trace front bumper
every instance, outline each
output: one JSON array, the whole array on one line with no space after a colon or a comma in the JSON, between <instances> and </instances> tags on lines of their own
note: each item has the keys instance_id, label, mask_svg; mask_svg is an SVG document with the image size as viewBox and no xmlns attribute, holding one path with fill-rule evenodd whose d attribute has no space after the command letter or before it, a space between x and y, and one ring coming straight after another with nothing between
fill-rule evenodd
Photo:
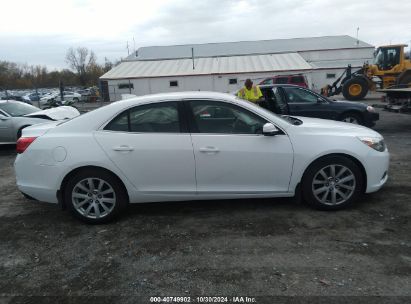
<instances>
[{"instance_id":1,"label":"front bumper","mask_svg":"<svg viewBox=\"0 0 411 304\"><path fill-rule=\"evenodd\" d=\"M364 123L367 127L371 127L375 126L377 120L378 122L380 114L379 113L373 112L369 112L367 111L364 116Z\"/></svg>"},{"instance_id":2,"label":"front bumper","mask_svg":"<svg viewBox=\"0 0 411 304\"><path fill-rule=\"evenodd\" d=\"M365 168L367 176L367 182L366 193L370 193L378 191L388 180L389 160L389 154L387 148L385 152L371 151L367 156L365 164L366 164Z\"/></svg>"}]
</instances>

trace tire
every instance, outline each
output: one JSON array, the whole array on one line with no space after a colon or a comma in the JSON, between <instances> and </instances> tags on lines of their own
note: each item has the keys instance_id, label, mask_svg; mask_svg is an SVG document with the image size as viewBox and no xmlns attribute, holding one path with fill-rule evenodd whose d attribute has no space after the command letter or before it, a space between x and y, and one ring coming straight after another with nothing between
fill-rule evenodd
<instances>
[{"instance_id":1,"label":"tire","mask_svg":"<svg viewBox=\"0 0 411 304\"><path fill-rule=\"evenodd\" d=\"M369 89L367 81L365 79L358 77L353 78L349 79L343 83L342 91L344 98L351 101L355 101L363 99L367 94Z\"/></svg>"},{"instance_id":2,"label":"tire","mask_svg":"<svg viewBox=\"0 0 411 304\"><path fill-rule=\"evenodd\" d=\"M107 223L111 221L120 214L127 204L127 195L124 187L117 177L103 170L93 169L81 171L69 179L64 188L64 202L67 207L74 216L84 222L90 224L100 224Z\"/></svg>"},{"instance_id":3,"label":"tire","mask_svg":"<svg viewBox=\"0 0 411 304\"><path fill-rule=\"evenodd\" d=\"M302 182L302 192L304 200L313 208L321 210L339 210L350 206L359 198L363 191L364 178L361 170L355 162L348 158L343 156L328 156L320 159L311 164L304 174ZM334 173L332 169L334 166Z\"/></svg>"},{"instance_id":4,"label":"tire","mask_svg":"<svg viewBox=\"0 0 411 304\"><path fill-rule=\"evenodd\" d=\"M363 117L359 114L358 113L348 112L349 113L345 113L340 117L340 121L341 121L345 122L359 125L363 125L364 121Z\"/></svg>"},{"instance_id":5,"label":"tire","mask_svg":"<svg viewBox=\"0 0 411 304\"><path fill-rule=\"evenodd\" d=\"M398 78L397 84L400 85L406 85L411 84L411 70L406 70L408 71L403 72Z\"/></svg>"}]
</instances>

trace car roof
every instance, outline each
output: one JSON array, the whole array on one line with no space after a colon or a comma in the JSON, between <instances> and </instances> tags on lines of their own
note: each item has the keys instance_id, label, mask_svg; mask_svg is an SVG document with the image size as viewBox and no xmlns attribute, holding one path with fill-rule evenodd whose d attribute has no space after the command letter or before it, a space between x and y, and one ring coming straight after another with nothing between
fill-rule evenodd
<instances>
[{"instance_id":1,"label":"car roof","mask_svg":"<svg viewBox=\"0 0 411 304\"><path fill-rule=\"evenodd\" d=\"M135 103L140 103L152 101L168 100L194 99L228 99L226 98L232 99L236 99L235 96L231 95L227 93L223 93L207 91L187 91L183 92L178 92L160 93L140 96L134 97L129 99L121 100L114 103L128 103L126 102Z\"/></svg>"}]
</instances>

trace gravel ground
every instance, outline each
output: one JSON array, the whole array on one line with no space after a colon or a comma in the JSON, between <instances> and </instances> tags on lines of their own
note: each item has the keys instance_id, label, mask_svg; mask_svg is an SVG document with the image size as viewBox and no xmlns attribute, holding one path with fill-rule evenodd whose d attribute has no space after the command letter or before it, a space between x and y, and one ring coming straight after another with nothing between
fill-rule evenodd
<instances>
[{"instance_id":1,"label":"gravel ground","mask_svg":"<svg viewBox=\"0 0 411 304\"><path fill-rule=\"evenodd\" d=\"M117 302L138 303L150 303L150 296L190 296L193 302L196 296L227 296L230 302L233 296L254 297L256 303L326 303L332 302L345 303L411 303L411 209L410 205L411 187L411 115L381 112L381 119L374 128L384 136L391 153L390 179L380 192L366 196L351 209L337 212L325 212L315 211L291 199L210 201L145 204L130 207L126 215L113 223L100 226L85 225L72 218L67 211L61 211L57 206L26 200L17 190L13 171L14 147L1 147L0 155L0 303L31 303L84 302L113 303Z\"/></svg>"}]
</instances>

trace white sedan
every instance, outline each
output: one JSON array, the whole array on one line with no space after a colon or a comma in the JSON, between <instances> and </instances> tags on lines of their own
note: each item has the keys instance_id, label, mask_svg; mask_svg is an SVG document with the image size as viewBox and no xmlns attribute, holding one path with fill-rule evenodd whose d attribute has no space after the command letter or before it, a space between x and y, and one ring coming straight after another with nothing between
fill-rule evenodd
<instances>
[{"instance_id":1,"label":"white sedan","mask_svg":"<svg viewBox=\"0 0 411 304\"><path fill-rule=\"evenodd\" d=\"M375 192L383 186L388 177L389 154L381 135L371 129L343 122L301 117L280 117L253 104L226 94L206 92L186 92L146 96L120 101L98 109L64 123L55 122L26 128L17 144L17 155L15 166L18 187L25 195L41 201L64 204L77 218L90 223L100 223L109 221L118 214L130 203L165 201L276 197L291 197L301 192L305 201L315 208L330 210L340 209L352 204L364 193Z\"/></svg>"}]
</instances>

